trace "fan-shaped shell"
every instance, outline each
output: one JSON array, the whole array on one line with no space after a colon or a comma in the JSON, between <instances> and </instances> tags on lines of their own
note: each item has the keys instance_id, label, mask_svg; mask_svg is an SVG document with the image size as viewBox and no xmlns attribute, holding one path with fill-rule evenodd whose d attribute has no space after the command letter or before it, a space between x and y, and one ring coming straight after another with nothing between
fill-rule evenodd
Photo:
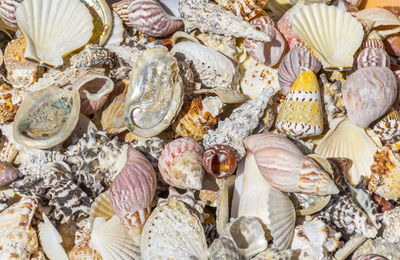
<instances>
[{"instance_id":1,"label":"fan-shaped shell","mask_svg":"<svg viewBox=\"0 0 400 260\"><path fill-rule=\"evenodd\" d=\"M353 56L361 44L364 36L363 28L360 22L342 9L334 6L328 6L324 4L315 3L301 7L295 14L292 21L293 31L301 40L315 51L323 65L324 69L348 69L352 67L353 63Z\"/></svg>"},{"instance_id":2,"label":"fan-shaped shell","mask_svg":"<svg viewBox=\"0 0 400 260\"><path fill-rule=\"evenodd\" d=\"M19 28L21 29L27 42L25 54L25 58L47 65L54 67L59 66L63 64L63 56L79 48L88 42L92 35L93 26L92 17L85 5L78 0L26 0L19 5L16 12L16 16Z\"/></svg>"},{"instance_id":3,"label":"fan-shaped shell","mask_svg":"<svg viewBox=\"0 0 400 260\"><path fill-rule=\"evenodd\" d=\"M115 214L122 218L128 214L134 213L142 209L149 207L153 199L156 188L156 174L151 164L143 154L134 149L129 146L127 149L127 157L125 166L117 176L110 186L109 193L110 203Z\"/></svg>"},{"instance_id":4,"label":"fan-shaped shell","mask_svg":"<svg viewBox=\"0 0 400 260\"><path fill-rule=\"evenodd\" d=\"M212 244L209 248L209 259L212 260L240 260L243 258L242 257L238 251L233 241L232 240L225 237L221 237L216 239L215 239Z\"/></svg>"},{"instance_id":5,"label":"fan-shaped shell","mask_svg":"<svg viewBox=\"0 0 400 260\"><path fill-rule=\"evenodd\" d=\"M183 92L182 81L178 73L178 66L176 61L165 47L155 47L144 51L132 71L126 100L125 111L125 121L129 130L139 137L151 137L160 133L170 125L182 106L183 100Z\"/></svg>"},{"instance_id":6,"label":"fan-shaped shell","mask_svg":"<svg viewBox=\"0 0 400 260\"><path fill-rule=\"evenodd\" d=\"M32 93L25 98L20 107L15 117L13 129L13 134L15 141L27 147L43 149L52 147L66 140L74 130L79 118L80 103L78 91L71 91L60 89L54 87L50 87L39 91Z\"/></svg>"},{"instance_id":7,"label":"fan-shaped shell","mask_svg":"<svg viewBox=\"0 0 400 260\"><path fill-rule=\"evenodd\" d=\"M347 111L350 120L357 125L364 128L369 126L374 121L384 115L396 99L397 89L396 79L393 73L389 68L383 67L368 67L359 69L348 77L342 88L343 98L344 105Z\"/></svg>"},{"instance_id":8,"label":"fan-shaped shell","mask_svg":"<svg viewBox=\"0 0 400 260\"><path fill-rule=\"evenodd\" d=\"M89 220L90 224L93 225L94 219L98 217L103 217L106 221L116 214L114 212L112 209L109 196L109 190L103 193L102 193L98 196L96 198L91 205Z\"/></svg>"},{"instance_id":9,"label":"fan-shaped shell","mask_svg":"<svg viewBox=\"0 0 400 260\"><path fill-rule=\"evenodd\" d=\"M266 4L268 0L216 0L216 2L232 12L236 15L241 16L245 19L250 20L263 10L263 8Z\"/></svg>"},{"instance_id":10,"label":"fan-shaped shell","mask_svg":"<svg viewBox=\"0 0 400 260\"><path fill-rule=\"evenodd\" d=\"M18 28L18 26L15 13L18 6L23 0L2 0L0 4L0 18L9 26L14 28Z\"/></svg>"}]
</instances>

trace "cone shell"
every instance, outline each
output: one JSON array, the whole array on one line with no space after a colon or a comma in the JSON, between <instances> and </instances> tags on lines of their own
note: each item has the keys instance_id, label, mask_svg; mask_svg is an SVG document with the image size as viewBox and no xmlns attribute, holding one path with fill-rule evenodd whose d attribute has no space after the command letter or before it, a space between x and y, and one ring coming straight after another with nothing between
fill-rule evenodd
<instances>
[{"instance_id":1,"label":"cone shell","mask_svg":"<svg viewBox=\"0 0 400 260\"><path fill-rule=\"evenodd\" d=\"M242 257L238 251L233 241L225 237L222 237L215 239L212 244L209 248L209 259L214 260L240 260L243 258Z\"/></svg>"},{"instance_id":2,"label":"cone shell","mask_svg":"<svg viewBox=\"0 0 400 260\"><path fill-rule=\"evenodd\" d=\"M201 190L204 175L204 171L202 167L202 160L203 150L202 146L192 139L186 138L179 138L167 144L161 154L158 165L163 180L170 185L183 189L192 189Z\"/></svg>"},{"instance_id":3,"label":"cone shell","mask_svg":"<svg viewBox=\"0 0 400 260\"><path fill-rule=\"evenodd\" d=\"M323 116L322 105L318 80L314 73L310 69L300 74L287 94L276 120L276 128L281 132L289 136L296 137L307 137L321 134L323 129Z\"/></svg>"},{"instance_id":4,"label":"cone shell","mask_svg":"<svg viewBox=\"0 0 400 260\"><path fill-rule=\"evenodd\" d=\"M23 0L2 0L0 4L0 18L9 26L13 28L18 28L18 26L15 13L18 6Z\"/></svg>"},{"instance_id":5,"label":"cone shell","mask_svg":"<svg viewBox=\"0 0 400 260\"><path fill-rule=\"evenodd\" d=\"M215 145L210 147L204 152L203 157L203 165L206 171L214 177L219 178L224 178L228 177L233 174L236 168L237 162L234 151L228 146L224 145Z\"/></svg>"},{"instance_id":6,"label":"cone shell","mask_svg":"<svg viewBox=\"0 0 400 260\"><path fill-rule=\"evenodd\" d=\"M342 91L344 105L347 111L350 121L361 127L366 128L374 121L384 115L388 110L396 99L397 91L397 86L396 79L393 73L389 68L383 67L367 67L358 70L349 76L343 86Z\"/></svg>"},{"instance_id":7,"label":"cone shell","mask_svg":"<svg viewBox=\"0 0 400 260\"><path fill-rule=\"evenodd\" d=\"M251 20L253 18L262 11L268 0L216 0L216 2L232 12L236 15L241 16L245 19L247 20Z\"/></svg>"},{"instance_id":8,"label":"cone shell","mask_svg":"<svg viewBox=\"0 0 400 260\"><path fill-rule=\"evenodd\" d=\"M92 35L93 26L92 17L85 5L78 0L26 0L19 5L16 12L16 16L19 27L23 33L27 42L25 57L36 62L54 67L59 66L63 64L63 56L79 48L88 42ZM64 10L60 16L59 10ZM46 42L42 42L44 38Z\"/></svg>"},{"instance_id":9,"label":"cone shell","mask_svg":"<svg viewBox=\"0 0 400 260\"><path fill-rule=\"evenodd\" d=\"M17 111L18 107L19 104L14 104L12 88L5 84L0 85L0 124L3 124L13 119Z\"/></svg>"},{"instance_id":10,"label":"cone shell","mask_svg":"<svg viewBox=\"0 0 400 260\"><path fill-rule=\"evenodd\" d=\"M151 164L143 154L134 149L129 146L127 149L127 157L125 166L117 176L110 186L109 193L110 203L115 214L122 218L127 215L148 207L152 203L156 188L156 174Z\"/></svg>"},{"instance_id":11,"label":"cone shell","mask_svg":"<svg viewBox=\"0 0 400 260\"><path fill-rule=\"evenodd\" d=\"M389 141L396 137L400 135L400 114L398 110L394 109L393 109L388 112L388 114L381 119L375 124L373 128L374 132L378 135L381 140L385 141Z\"/></svg>"},{"instance_id":12,"label":"cone shell","mask_svg":"<svg viewBox=\"0 0 400 260\"><path fill-rule=\"evenodd\" d=\"M255 159L262 175L271 185L280 190L287 192L299 192L309 194L318 195L337 194L338 190L327 172L322 169L315 161L303 155L301 151L291 142L281 135L269 133L252 135L244 140L245 144L248 151L254 154Z\"/></svg>"},{"instance_id":13,"label":"cone shell","mask_svg":"<svg viewBox=\"0 0 400 260\"><path fill-rule=\"evenodd\" d=\"M343 120L334 125L328 132L317 146L315 152L317 154L326 157L342 157L350 159L352 163L348 172L344 172L350 183L354 186L358 184L362 175L363 175L369 178L370 174L370 167L373 162L373 158L378 146L374 141L366 132L366 131L347 120Z\"/></svg>"},{"instance_id":14,"label":"cone shell","mask_svg":"<svg viewBox=\"0 0 400 260\"><path fill-rule=\"evenodd\" d=\"M77 246L73 248L68 254L70 260L102 260L102 257L94 250L88 246Z\"/></svg>"},{"instance_id":15,"label":"cone shell","mask_svg":"<svg viewBox=\"0 0 400 260\"><path fill-rule=\"evenodd\" d=\"M107 192L102 193L98 196L96 198L91 205L89 221L91 225L93 225L94 219L98 217L103 217L106 221L116 214L114 212L112 209L109 196L109 191L105 191Z\"/></svg>"},{"instance_id":16,"label":"cone shell","mask_svg":"<svg viewBox=\"0 0 400 260\"><path fill-rule=\"evenodd\" d=\"M325 70L330 69L348 69L352 67L353 63L353 56L361 44L364 36L363 27L360 22L342 9L334 6L328 6L324 4L315 3L310 5L303 6L294 16L292 23L294 33L308 46L312 48L316 53L321 61Z\"/></svg>"}]
</instances>

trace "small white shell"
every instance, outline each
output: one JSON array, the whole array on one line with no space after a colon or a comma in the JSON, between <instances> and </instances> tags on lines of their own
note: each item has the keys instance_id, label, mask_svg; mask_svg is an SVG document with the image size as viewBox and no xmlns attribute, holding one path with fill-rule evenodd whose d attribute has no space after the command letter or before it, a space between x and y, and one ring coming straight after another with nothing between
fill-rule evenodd
<instances>
[{"instance_id":1,"label":"small white shell","mask_svg":"<svg viewBox=\"0 0 400 260\"><path fill-rule=\"evenodd\" d=\"M47 257L52 260L54 259L61 260L69 260L67 254L61 244L62 240L62 237L45 214L42 214L44 222L39 224L39 235L40 243Z\"/></svg>"},{"instance_id":2,"label":"small white shell","mask_svg":"<svg viewBox=\"0 0 400 260\"><path fill-rule=\"evenodd\" d=\"M118 46L121 44L124 39L124 31L125 31L122 20L121 19L116 12L112 12L113 24L113 26L111 30L110 36L106 42L104 46L104 47L108 48L108 47L113 45Z\"/></svg>"}]
</instances>

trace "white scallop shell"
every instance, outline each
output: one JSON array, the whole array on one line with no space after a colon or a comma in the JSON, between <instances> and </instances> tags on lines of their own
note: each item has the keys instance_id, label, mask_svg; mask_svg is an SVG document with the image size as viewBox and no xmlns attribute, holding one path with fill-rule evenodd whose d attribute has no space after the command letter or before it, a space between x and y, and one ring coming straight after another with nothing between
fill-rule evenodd
<instances>
[{"instance_id":1,"label":"white scallop shell","mask_svg":"<svg viewBox=\"0 0 400 260\"><path fill-rule=\"evenodd\" d=\"M103 259L110 260L138 259L138 253L139 249L120 221L119 217L115 215L111 219L107 221L103 218L96 218L94 221L93 228L90 237L89 246L100 254Z\"/></svg>"},{"instance_id":2,"label":"white scallop shell","mask_svg":"<svg viewBox=\"0 0 400 260\"><path fill-rule=\"evenodd\" d=\"M352 67L353 63L353 56L361 44L364 36L363 28L361 23L349 13L338 7L315 3L316 4L307 5L301 8L294 16L292 22L293 31L303 42L314 50L323 64L324 69L347 69Z\"/></svg>"},{"instance_id":3,"label":"white scallop shell","mask_svg":"<svg viewBox=\"0 0 400 260\"><path fill-rule=\"evenodd\" d=\"M109 191L107 190L106 192L102 193L98 196L96 198L91 205L91 207L89 215L89 221L92 227L94 221L97 217L101 217L105 219L105 220L109 220L111 217L115 215L114 211L112 209L110 202L109 195Z\"/></svg>"},{"instance_id":4,"label":"white scallop shell","mask_svg":"<svg viewBox=\"0 0 400 260\"><path fill-rule=\"evenodd\" d=\"M53 225L46 215L43 212L42 214L44 222L39 224L39 235L40 243L47 257L52 260L69 260L67 254L61 244L62 240L61 236L57 230Z\"/></svg>"},{"instance_id":5,"label":"white scallop shell","mask_svg":"<svg viewBox=\"0 0 400 260\"><path fill-rule=\"evenodd\" d=\"M79 48L88 42L92 35L93 26L92 17L85 5L78 0L24 0L17 8L16 15L19 28L21 29L27 42L25 54L25 58L47 65L55 67L63 64L63 56Z\"/></svg>"}]
</instances>

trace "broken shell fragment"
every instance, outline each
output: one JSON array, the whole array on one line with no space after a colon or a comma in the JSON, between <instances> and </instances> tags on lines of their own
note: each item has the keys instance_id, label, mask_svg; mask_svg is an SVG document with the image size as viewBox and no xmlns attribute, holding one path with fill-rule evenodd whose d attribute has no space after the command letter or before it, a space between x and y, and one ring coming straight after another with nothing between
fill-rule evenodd
<instances>
[{"instance_id":1,"label":"broken shell fragment","mask_svg":"<svg viewBox=\"0 0 400 260\"><path fill-rule=\"evenodd\" d=\"M214 145L209 148L204 152L203 157L203 165L206 171L213 176L217 178L226 178L233 174L236 168L237 161L233 150L229 146L223 145Z\"/></svg>"},{"instance_id":2,"label":"broken shell fragment","mask_svg":"<svg viewBox=\"0 0 400 260\"><path fill-rule=\"evenodd\" d=\"M231 11L236 15L240 16L247 20L251 20L261 12L266 4L268 0L216 0L216 2L220 5Z\"/></svg>"},{"instance_id":3,"label":"broken shell fragment","mask_svg":"<svg viewBox=\"0 0 400 260\"><path fill-rule=\"evenodd\" d=\"M13 28L18 28L18 26L15 13L18 6L23 0L5 0L0 2L0 18L9 26Z\"/></svg>"},{"instance_id":4,"label":"broken shell fragment","mask_svg":"<svg viewBox=\"0 0 400 260\"><path fill-rule=\"evenodd\" d=\"M7 185L12 182L19 177L20 177L20 175L19 171L10 165L6 164L7 163L0 162L0 187L6 185Z\"/></svg>"}]
</instances>

